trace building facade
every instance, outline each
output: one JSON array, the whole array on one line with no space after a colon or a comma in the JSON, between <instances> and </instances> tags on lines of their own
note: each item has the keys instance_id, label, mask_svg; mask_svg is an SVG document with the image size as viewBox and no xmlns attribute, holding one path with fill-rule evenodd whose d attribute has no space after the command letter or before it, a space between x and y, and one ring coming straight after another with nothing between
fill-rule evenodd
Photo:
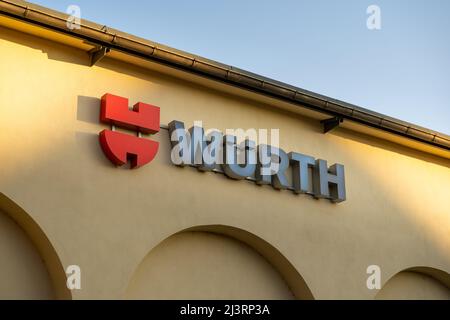
<instances>
[{"instance_id":1,"label":"building facade","mask_svg":"<svg viewBox=\"0 0 450 320\"><path fill-rule=\"evenodd\" d=\"M67 28L65 15L20 1L0 1L0 255L0 298L7 299L400 299L450 299L450 141L448 136L183 52L85 21L76 29ZM279 147L285 151L310 156L315 161L326 160L325 172L316 179L330 194L320 193L314 183L319 161L309 165L306 190L295 186L295 162L286 170L287 188L280 182L258 183L258 177L231 178L220 166L211 171L173 164L170 124L174 121L182 122L186 130L200 120L205 130L213 128L223 132L230 128L279 130ZM104 94L127 98L126 107L142 103L125 122L112 115L100 116ZM150 105L159 108L150 118L158 120L157 128L142 130L147 127L132 117ZM68 290L67 281L72 266L79 266L81 287ZM333 163L345 167L345 185L338 186L330 180L337 176ZM125 138L101 143L100 133L104 130ZM155 142L156 153L147 157L143 140ZM124 157L132 163L120 166ZM345 191L345 196L336 194L340 188Z\"/></svg>"}]
</instances>

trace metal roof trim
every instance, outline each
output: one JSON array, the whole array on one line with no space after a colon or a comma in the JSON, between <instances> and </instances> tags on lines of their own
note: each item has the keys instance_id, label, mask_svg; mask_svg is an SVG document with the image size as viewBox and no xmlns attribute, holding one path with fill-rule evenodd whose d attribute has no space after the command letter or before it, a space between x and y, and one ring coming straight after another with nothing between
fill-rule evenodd
<instances>
[{"instance_id":1,"label":"metal roof trim","mask_svg":"<svg viewBox=\"0 0 450 320\"><path fill-rule=\"evenodd\" d=\"M207 77L286 101L332 116L336 116L434 146L450 151L450 136L351 104L293 86L282 82L265 77L228 65L175 49L101 25L85 20L81 20L80 29L69 29L66 25L68 15L20 0L0 0L0 14L15 18L76 37L81 38L98 45L121 51Z\"/></svg>"}]
</instances>

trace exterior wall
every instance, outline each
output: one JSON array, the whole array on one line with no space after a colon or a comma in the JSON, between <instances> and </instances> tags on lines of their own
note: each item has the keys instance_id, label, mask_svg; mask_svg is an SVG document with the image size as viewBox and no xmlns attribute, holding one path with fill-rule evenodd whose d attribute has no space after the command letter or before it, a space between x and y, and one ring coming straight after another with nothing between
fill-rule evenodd
<instances>
[{"instance_id":1,"label":"exterior wall","mask_svg":"<svg viewBox=\"0 0 450 320\"><path fill-rule=\"evenodd\" d=\"M240 229L263 239L277 250L301 275L314 297L320 299L373 299L377 292L366 288L366 267L375 263L381 267L383 284L396 273L412 267L424 266L450 272L450 163L448 159L436 157L341 128L325 136L318 121L283 111L276 108L188 82L189 75L184 79L174 78L107 58L94 67L89 67L86 53L49 41L0 27L0 149L2 153L0 176L0 192L20 206L38 223L54 247L63 266L78 264L82 270L82 290L72 291L73 298L120 298L140 291L127 292L136 276L148 277L137 268L147 264L153 248L172 235L195 226L223 225ZM196 120L202 120L205 128L280 128L280 146L287 151L295 151L345 165L347 201L337 204L286 191L277 191L267 186L259 187L248 181L233 181L220 174L198 172L192 168L180 168L170 164L170 146L166 129L152 137L161 144L158 154L152 163L139 169L116 168L104 157L98 142L98 133L107 126L98 122L100 97L107 92L130 98L130 104L139 101L161 106L161 124L177 119L189 126ZM274 276L260 261L261 276L274 285L273 292L279 292ZM242 247L235 264L239 265L248 252ZM208 257L210 248L199 244L200 255ZM231 279L238 280L243 275L235 271ZM258 264L257 259L249 259L248 266ZM300 286L285 280L289 287ZM183 253L178 257L187 263Z\"/></svg>"},{"instance_id":2,"label":"exterior wall","mask_svg":"<svg viewBox=\"0 0 450 320\"><path fill-rule=\"evenodd\" d=\"M294 297L284 281L273 267L261 256L246 245L242 243L225 236L202 232L185 232L173 236L165 240L147 255L135 272L126 293L126 298L137 299L201 299L207 297L211 299L293 299Z\"/></svg>"},{"instance_id":3,"label":"exterior wall","mask_svg":"<svg viewBox=\"0 0 450 320\"><path fill-rule=\"evenodd\" d=\"M438 281L429 276L420 273L404 271L399 273L390 279L380 291L375 298L380 299L412 299L414 300L421 299L450 300L450 290Z\"/></svg>"},{"instance_id":4,"label":"exterior wall","mask_svg":"<svg viewBox=\"0 0 450 320\"><path fill-rule=\"evenodd\" d=\"M38 252L23 230L10 218L4 213L0 211L0 289L0 299L51 299L55 298L53 287L46 268Z\"/></svg>"}]
</instances>

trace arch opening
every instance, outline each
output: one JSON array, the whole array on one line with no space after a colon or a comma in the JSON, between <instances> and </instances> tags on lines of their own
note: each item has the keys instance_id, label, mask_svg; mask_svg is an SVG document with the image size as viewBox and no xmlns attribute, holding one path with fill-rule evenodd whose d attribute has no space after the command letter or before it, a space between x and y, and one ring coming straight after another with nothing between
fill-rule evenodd
<instances>
[{"instance_id":1,"label":"arch opening","mask_svg":"<svg viewBox=\"0 0 450 320\"><path fill-rule=\"evenodd\" d=\"M313 295L302 277L292 265L278 250L262 239L244 230L224 225L209 225L189 228L169 236L148 252L133 274L126 290L125 298L138 299L313 299Z\"/></svg>"},{"instance_id":2,"label":"arch opening","mask_svg":"<svg viewBox=\"0 0 450 320\"><path fill-rule=\"evenodd\" d=\"M403 270L397 273L388 280L376 295L375 299L385 300L389 299L398 300L450 300L450 274L444 271L435 268L427 267L414 267Z\"/></svg>"},{"instance_id":3,"label":"arch opening","mask_svg":"<svg viewBox=\"0 0 450 320\"><path fill-rule=\"evenodd\" d=\"M0 267L3 272L0 276L0 299L71 299L71 294L66 285L66 276L60 260L53 246L44 232L28 213L5 195L0 192L0 257L1 255Z\"/></svg>"}]
</instances>

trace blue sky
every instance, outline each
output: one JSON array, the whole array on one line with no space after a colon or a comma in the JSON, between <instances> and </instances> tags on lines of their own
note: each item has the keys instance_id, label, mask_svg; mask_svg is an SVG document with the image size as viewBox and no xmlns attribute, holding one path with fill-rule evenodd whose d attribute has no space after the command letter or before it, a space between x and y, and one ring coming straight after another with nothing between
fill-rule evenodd
<instances>
[{"instance_id":1,"label":"blue sky","mask_svg":"<svg viewBox=\"0 0 450 320\"><path fill-rule=\"evenodd\" d=\"M294 1L236 0L193 0L189 1L155 0L144 1L138 0L119 1L95 0L36 0L30 1L62 12L72 3L79 6L83 18L170 46L247 70L309 90L351 103L450 135L450 0L370 0L298 0ZM366 10L369 5L377 5L381 10L381 30L369 30L366 26L367 15Z\"/></svg>"}]
</instances>

